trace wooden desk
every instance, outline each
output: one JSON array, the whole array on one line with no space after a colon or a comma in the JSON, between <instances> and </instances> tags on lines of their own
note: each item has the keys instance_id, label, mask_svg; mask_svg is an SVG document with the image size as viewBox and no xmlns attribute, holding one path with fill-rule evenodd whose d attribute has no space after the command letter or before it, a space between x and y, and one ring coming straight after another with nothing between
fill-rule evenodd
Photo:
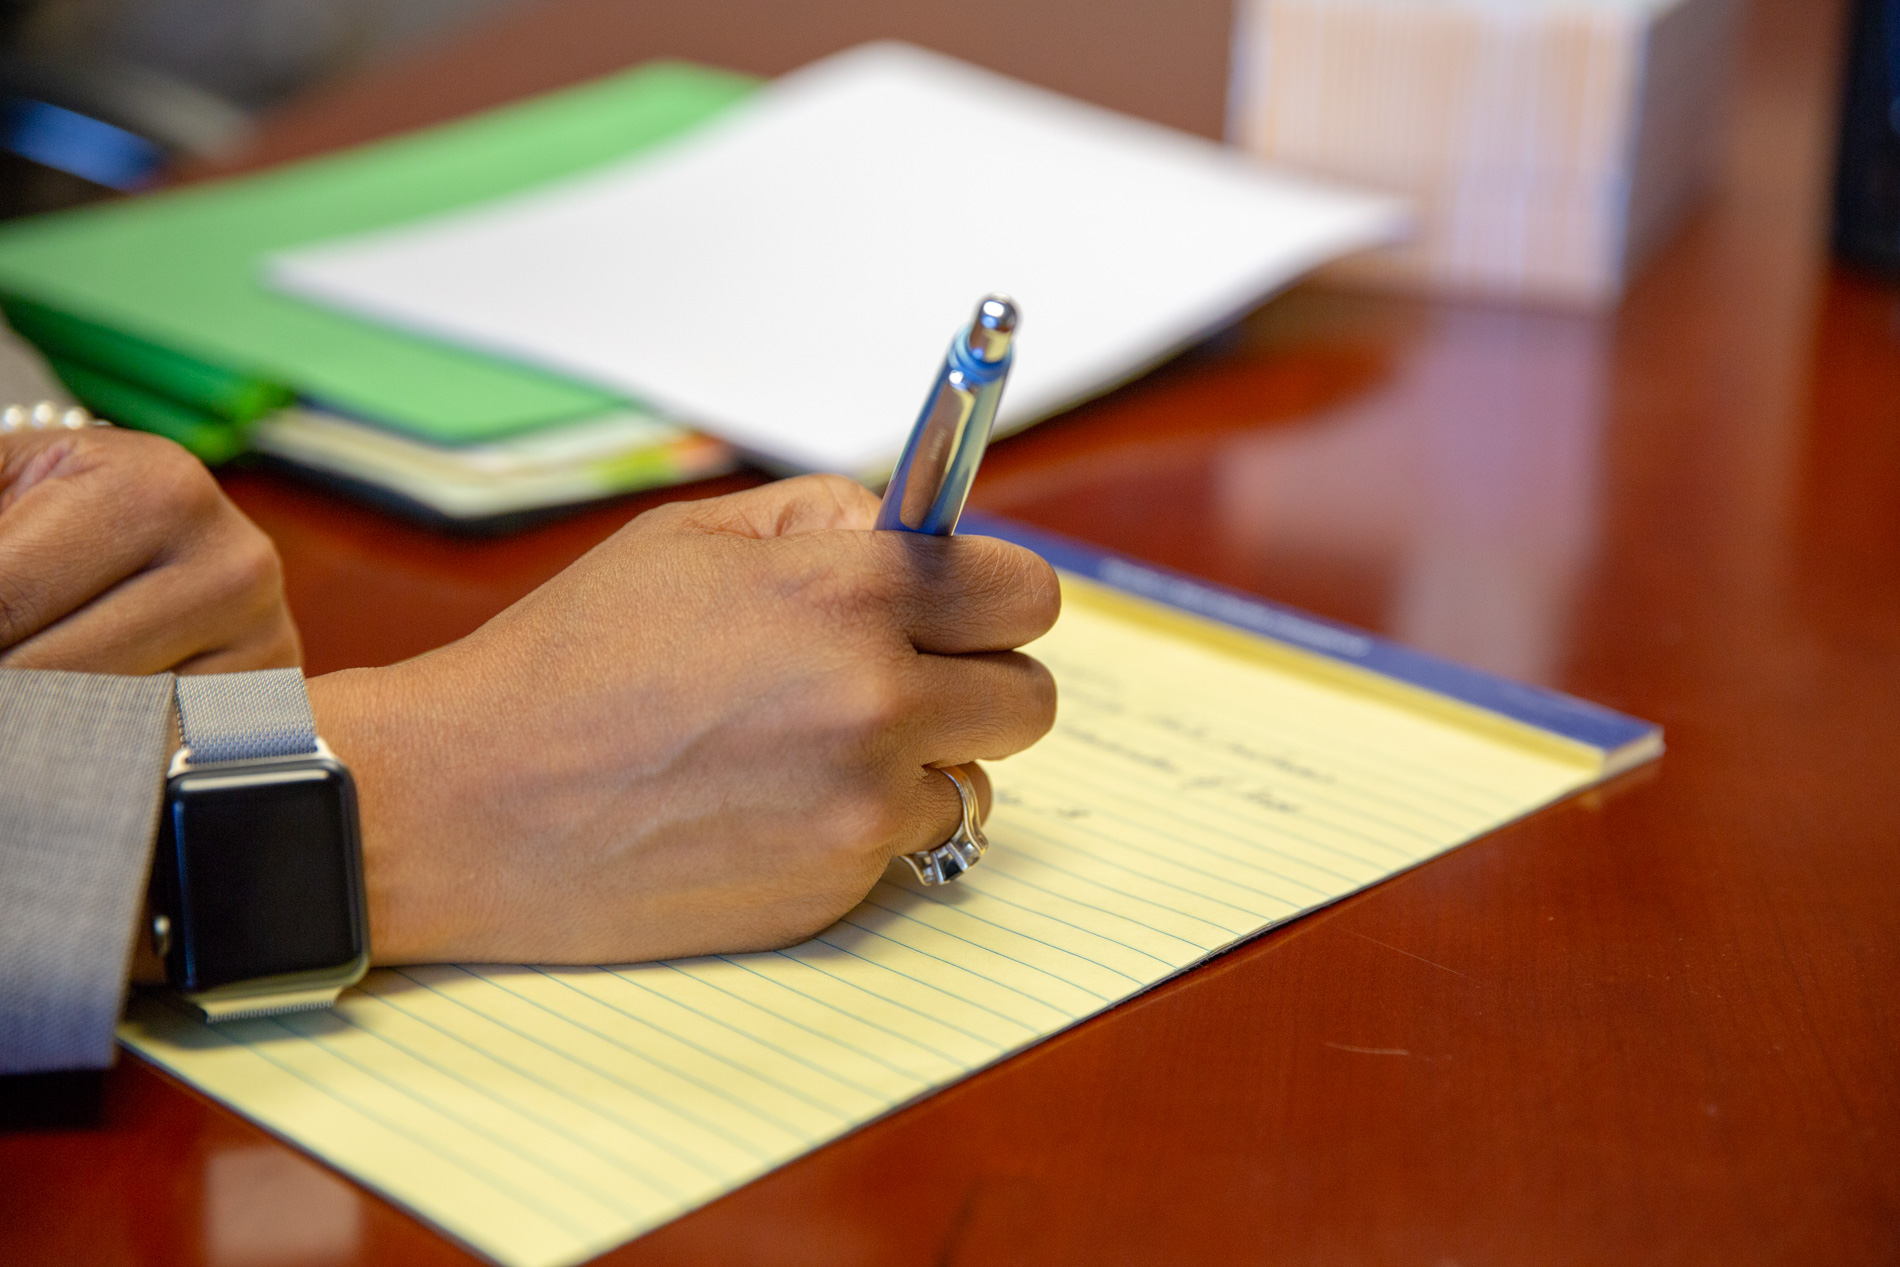
<instances>
[{"instance_id":1,"label":"wooden desk","mask_svg":"<svg viewBox=\"0 0 1900 1267\"><path fill-rule=\"evenodd\" d=\"M978 490L980 505L1366 625L1487 667L1550 683L1666 724L1671 750L1660 766L1531 819L1271 936L610 1254L613 1264L680 1263L1864 1263L1900 1259L1900 335L1900 290L1829 269L1822 246L1837 6L1786 0L1758 11L1723 191L1649 269L1619 312L1603 319L1300 290L1157 374L996 449ZM0 1139L0 1259L10 1263L461 1262L462 1250L129 1058L113 1076L102 1130ZM236 476L230 490L280 542L314 671L394 660L471 629L623 521L625 506L496 543L438 538L272 478ZM575 0L557 31L526 15L398 75L371 77L285 119L264 152L280 157L546 85L641 53L605 1Z\"/></svg>"}]
</instances>

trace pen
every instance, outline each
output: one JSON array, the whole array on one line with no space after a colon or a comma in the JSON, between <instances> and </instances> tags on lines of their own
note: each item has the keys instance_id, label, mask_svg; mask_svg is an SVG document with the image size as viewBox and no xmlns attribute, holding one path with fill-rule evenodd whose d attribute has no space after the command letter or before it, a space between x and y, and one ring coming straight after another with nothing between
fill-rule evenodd
<instances>
[{"instance_id":1,"label":"pen","mask_svg":"<svg viewBox=\"0 0 1900 1267\"><path fill-rule=\"evenodd\" d=\"M981 300L971 321L956 334L885 491L874 526L883 529L947 536L953 533L986 448L998 404L1012 360L1012 342L1018 314L1012 299L994 294ZM966 772L954 766L938 766L956 787L962 810L960 825L947 840L935 847L901 855L923 885L941 885L955 880L982 859L989 845L980 825L977 791Z\"/></svg>"},{"instance_id":2,"label":"pen","mask_svg":"<svg viewBox=\"0 0 1900 1267\"><path fill-rule=\"evenodd\" d=\"M1012 342L1018 314L1013 300L994 293L981 300L971 321L955 336L886 489L874 527L939 535L952 535L985 451L997 408L1012 361Z\"/></svg>"}]
</instances>

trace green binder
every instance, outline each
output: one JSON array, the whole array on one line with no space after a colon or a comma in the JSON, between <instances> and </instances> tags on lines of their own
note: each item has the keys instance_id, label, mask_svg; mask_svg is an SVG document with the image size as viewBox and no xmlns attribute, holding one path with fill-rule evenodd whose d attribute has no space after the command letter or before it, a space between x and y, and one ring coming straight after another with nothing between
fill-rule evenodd
<instances>
[{"instance_id":1,"label":"green binder","mask_svg":"<svg viewBox=\"0 0 1900 1267\"><path fill-rule=\"evenodd\" d=\"M241 447L241 425L292 394L440 443L474 442L604 412L623 402L594 388L329 311L270 291L262 282L262 258L282 249L420 218L527 190L621 159L687 131L745 96L755 79L682 63L655 63L468 119L248 176L0 226L0 302L24 334L47 350L78 395L127 422L185 437L210 461ZM214 441L201 428L207 424L228 432Z\"/></svg>"}]
</instances>

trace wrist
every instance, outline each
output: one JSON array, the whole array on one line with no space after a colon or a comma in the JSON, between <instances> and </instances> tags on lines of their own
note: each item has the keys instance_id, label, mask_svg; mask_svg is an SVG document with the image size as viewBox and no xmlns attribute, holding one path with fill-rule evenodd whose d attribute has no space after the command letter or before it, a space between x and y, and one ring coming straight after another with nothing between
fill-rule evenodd
<instances>
[{"instance_id":1,"label":"wrist","mask_svg":"<svg viewBox=\"0 0 1900 1267\"><path fill-rule=\"evenodd\" d=\"M407 764L394 719L401 714L401 668L348 670L308 679L307 689L318 733L350 770L356 785L372 961L385 963L410 935L410 918L402 880L400 843L407 838L406 824L400 821L400 808L406 802Z\"/></svg>"},{"instance_id":2,"label":"wrist","mask_svg":"<svg viewBox=\"0 0 1900 1267\"><path fill-rule=\"evenodd\" d=\"M443 706L454 697L425 689L427 660L382 668L345 670L308 680L307 687L319 734L351 771L357 788L372 961L379 963L430 961L441 957L441 949L453 945L462 929L453 881L445 885L443 871L449 861L468 784L457 776L469 753L449 737L456 725Z\"/></svg>"}]
</instances>

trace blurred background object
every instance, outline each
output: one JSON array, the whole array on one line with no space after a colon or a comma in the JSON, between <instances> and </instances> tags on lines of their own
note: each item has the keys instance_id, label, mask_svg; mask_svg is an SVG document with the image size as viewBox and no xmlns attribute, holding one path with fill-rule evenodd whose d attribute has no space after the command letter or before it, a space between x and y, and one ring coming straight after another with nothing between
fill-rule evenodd
<instances>
[{"instance_id":1,"label":"blurred background object","mask_svg":"<svg viewBox=\"0 0 1900 1267\"><path fill-rule=\"evenodd\" d=\"M1618 299L1635 265L1672 230L1714 173L1741 0L1576 0L1561 4L1506 4L1488 0L1238 0L1229 131L1232 138L1265 158L1416 198L1419 230L1410 244L1347 262L1337 275L1374 283L1593 306Z\"/></svg>"},{"instance_id":2,"label":"blurred background object","mask_svg":"<svg viewBox=\"0 0 1900 1267\"><path fill-rule=\"evenodd\" d=\"M513 0L0 0L0 217L51 210L149 184L171 158L221 158L241 150L255 115L321 80L359 67L421 39L501 7Z\"/></svg>"},{"instance_id":3,"label":"blurred background object","mask_svg":"<svg viewBox=\"0 0 1900 1267\"><path fill-rule=\"evenodd\" d=\"M1848 44L1834 206L1834 244L1839 255L1854 263L1890 274L1900 274L1900 0L1856 0L1848 24Z\"/></svg>"}]
</instances>

